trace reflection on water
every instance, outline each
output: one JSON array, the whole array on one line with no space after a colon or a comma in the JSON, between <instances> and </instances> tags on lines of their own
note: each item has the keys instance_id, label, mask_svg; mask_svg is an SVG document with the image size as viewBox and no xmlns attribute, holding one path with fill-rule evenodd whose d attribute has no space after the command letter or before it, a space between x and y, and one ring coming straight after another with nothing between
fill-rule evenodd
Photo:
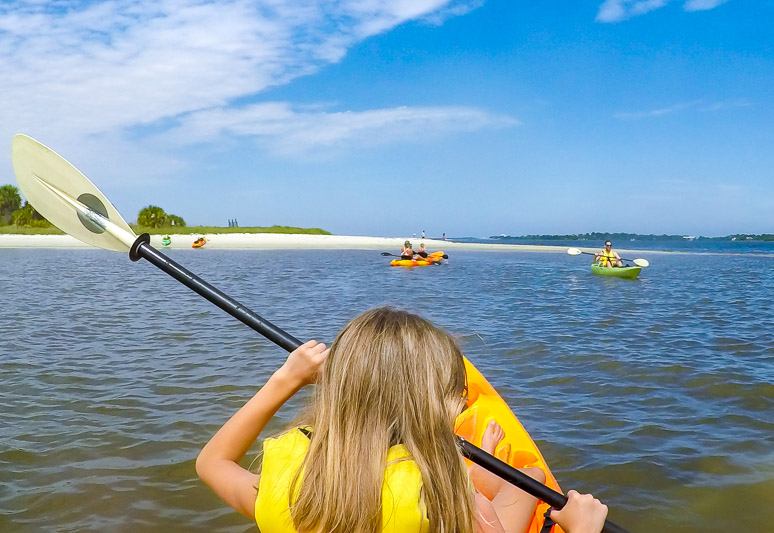
<instances>
[{"instance_id":1,"label":"reflection on water","mask_svg":"<svg viewBox=\"0 0 774 533\"><path fill-rule=\"evenodd\" d=\"M771 513L766 504L774 492L774 332L772 257L655 255L637 282L592 276L585 260L561 254L484 252L453 252L450 265L417 269L389 268L376 251L205 251L171 250L171 257L300 339L331 340L348 319L375 305L390 304L412 309L457 335L467 355L499 390L534 437L563 487L593 492L610 505L612 519L634 531L764 531L770 529ZM0 530L250 530L248 521L227 509L195 476L193 460L204 442L280 365L285 353L145 262L130 264L125 255L93 250L2 250L0 325L4 334L0 375ZM290 420L300 401L295 399L272 421L272 432Z\"/></svg>"}]
</instances>

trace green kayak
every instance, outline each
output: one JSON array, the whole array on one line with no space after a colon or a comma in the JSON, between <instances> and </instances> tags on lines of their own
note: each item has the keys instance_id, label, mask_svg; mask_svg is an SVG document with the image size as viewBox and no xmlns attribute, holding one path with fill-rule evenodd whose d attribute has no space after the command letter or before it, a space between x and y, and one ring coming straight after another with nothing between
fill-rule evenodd
<instances>
[{"instance_id":1,"label":"green kayak","mask_svg":"<svg viewBox=\"0 0 774 533\"><path fill-rule=\"evenodd\" d=\"M627 279L636 279L642 269L640 266L611 267L603 267L596 263L592 263L591 268L592 272L597 275L609 276Z\"/></svg>"}]
</instances>

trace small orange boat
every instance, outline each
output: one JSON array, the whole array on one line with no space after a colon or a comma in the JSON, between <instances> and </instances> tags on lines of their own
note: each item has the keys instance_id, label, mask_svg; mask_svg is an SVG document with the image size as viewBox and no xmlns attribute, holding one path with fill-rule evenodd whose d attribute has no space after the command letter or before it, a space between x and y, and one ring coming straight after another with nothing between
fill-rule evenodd
<instances>
[{"instance_id":1,"label":"small orange boat","mask_svg":"<svg viewBox=\"0 0 774 533\"><path fill-rule=\"evenodd\" d=\"M207 242L205 237L201 237L192 243L192 248L199 248L203 247L206 243Z\"/></svg>"},{"instance_id":2,"label":"small orange boat","mask_svg":"<svg viewBox=\"0 0 774 533\"><path fill-rule=\"evenodd\" d=\"M407 267L426 266L434 264L439 264L442 262L444 253L443 251L437 251L427 255L427 257L420 260L406 259L395 259L390 262L390 266L396 267L397 266Z\"/></svg>"}]
</instances>

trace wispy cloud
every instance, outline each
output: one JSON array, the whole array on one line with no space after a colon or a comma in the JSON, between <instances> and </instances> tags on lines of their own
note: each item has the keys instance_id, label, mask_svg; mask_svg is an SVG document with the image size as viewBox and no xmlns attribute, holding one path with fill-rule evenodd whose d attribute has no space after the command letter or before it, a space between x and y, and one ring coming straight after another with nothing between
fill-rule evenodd
<instances>
[{"instance_id":1,"label":"wispy cloud","mask_svg":"<svg viewBox=\"0 0 774 533\"><path fill-rule=\"evenodd\" d=\"M360 111L328 112L324 110L296 108L285 102L273 102L252 105L239 109L229 109L221 108L194 113L181 119L179 126L167 134L185 143L208 142L214 137L244 137L251 138L276 153L293 154L341 147L346 144L360 146L387 143L398 139L415 141L456 132L516 126L519 122L512 118L472 108L460 107L403 107Z\"/></svg>"},{"instance_id":2,"label":"wispy cloud","mask_svg":"<svg viewBox=\"0 0 774 533\"><path fill-rule=\"evenodd\" d=\"M699 110L705 112L710 112L741 108L751 107L754 105L751 101L741 98L743 99L737 99L725 100L709 103L700 107Z\"/></svg>"},{"instance_id":3,"label":"wispy cloud","mask_svg":"<svg viewBox=\"0 0 774 533\"><path fill-rule=\"evenodd\" d=\"M665 6L671 0L606 0L600 7L597 15L596 20L600 22L616 22L640 15L644 14L655 9Z\"/></svg>"},{"instance_id":4,"label":"wispy cloud","mask_svg":"<svg viewBox=\"0 0 774 533\"><path fill-rule=\"evenodd\" d=\"M455 2L425 16L422 20L430 24L440 26L447 20L454 17L462 16L484 5L485 0L468 0Z\"/></svg>"},{"instance_id":5,"label":"wispy cloud","mask_svg":"<svg viewBox=\"0 0 774 533\"><path fill-rule=\"evenodd\" d=\"M695 107L701 103L701 100L691 102L679 103L666 107L643 111L627 112L620 112L613 114L614 118L631 120L663 116L672 114L686 109Z\"/></svg>"},{"instance_id":6,"label":"wispy cloud","mask_svg":"<svg viewBox=\"0 0 774 533\"><path fill-rule=\"evenodd\" d=\"M614 118L629 120L633 120L660 117L673 114L691 109L700 112L712 112L753 106L751 101L744 99L733 99L711 102L707 102L703 100L697 100L689 102L677 103L670 106L643 111L625 112L618 112L613 115Z\"/></svg>"},{"instance_id":7,"label":"wispy cloud","mask_svg":"<svg viewBox=\"0 0 774 533\"><path fill-rule=\"evenodd\" d=\"M165 124L196 121L198 113L231 117L230 124L246 123L252 109L233 107L233 102L258 96L262 91L314 72L341 59L351 47L366 38L410 21L466 12L478 3L474 0L300 0L289 2L273 0L135 0L73 1L5 0L0 6L0 139L21 131L37 135L51 143L69 143L95 136L112 136L142 127L163 128ZM267 132L257 133L245 130L246 135L268 136ZM431 120L425 124L442 126L443 120ZM404 122L420 127L421 120ZM448 114L448 109L439 109L438 116ZM414 110L415 117L429 110ZM354 113L347 116L364 118L363 114ZM385 110L376 110L373 115L385 114Z\"/></svg>"},{"instance_id":8,"label":"wispy cloud","mask_svg":"<svg viewBox=\"0 0 774 533\"><path fill-rule=\"evenodd\" d=\"M714 8L722 4L727 2L729 0L688 0L684 5L684 11L700 11L709 10Z\"/></svg>"},{"instance_id":9,"label":"wispy cloud","mask_svg":"<svg viewBox=\"0 0 774 533\"><path fill-rule=\"evenodd\" d=\"M609 23L618 22L638 16L663 7L673 0L606 0L599 8L596 18L597 22ZM728 1L729 0L686 0L683 5L683 9L689 12L710 10Z\"/></svg>"}]
</instances>

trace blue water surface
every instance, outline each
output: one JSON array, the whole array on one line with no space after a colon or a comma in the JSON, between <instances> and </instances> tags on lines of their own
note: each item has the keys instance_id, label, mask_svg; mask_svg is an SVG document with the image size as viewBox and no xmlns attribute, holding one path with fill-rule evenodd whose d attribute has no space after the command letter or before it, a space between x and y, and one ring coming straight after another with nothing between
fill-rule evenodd
<instances>
[{"instance_id":1,"label":"blue water surface","mask_svg":"<svg viewBox=\"0 0 774 533\"><path fill-rule=\"evenodd\" d=\"M465 352L504 397L536 441L563 488L592 492L610 505L612 519L633 531L769 531L773 514L766 503L774 497L774 259L760 255L644 254L651 263L636 282L593 276L586 258L557 253L451 251L448 265L411 269L387 267L386 259L373 251L234 251L230 250L169 250L171 257L296 337L330 341L349 319L374 306L388 304L415 311L457 336ZM284 359L284 352L144 261L130 263L125 255L97 250L0 250L0 327L4 334L0 373L0 531L174 530L197 531L241 531L255 529L242 517L225 507L194 475L194 457L217 428L257 390ZM302 400L294 398L274 419L268 431L276 431L293 418Z\"/></svg>"}]
</instances>

